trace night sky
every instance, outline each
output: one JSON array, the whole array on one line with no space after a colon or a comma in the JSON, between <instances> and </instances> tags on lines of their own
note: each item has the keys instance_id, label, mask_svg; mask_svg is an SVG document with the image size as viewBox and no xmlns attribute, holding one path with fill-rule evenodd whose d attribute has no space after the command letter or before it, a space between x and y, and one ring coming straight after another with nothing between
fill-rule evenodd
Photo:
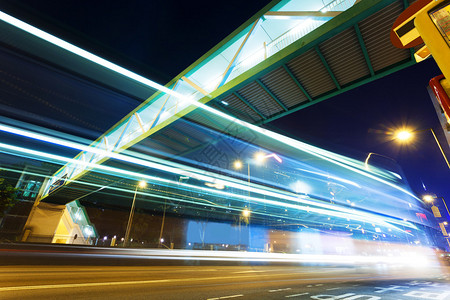
<instances>
[{"instance_id":1,"label":"night sky","mask_svg":"<svg viewBox=\"0 0 450 300\"><path fill-rule=\"evenodd\" d=\"M11 1L0 0L0 9L72 43L158 82L164 84L174 77L227 36L270 1L245 0L211 1L76 1L72 0L58 1ZM450 173L429 131L425 131L417 136L414 144L400 147L397 143L389 140L386 132L405 125L418 130L429 128L441 129L426 88L430 78L441 74L433 60L429 60L378 80L272 122L267 126L279 132L339 153L353 156L364 160L367 153L373 152L390 157L401 165L412 188L419 196L425 193L422 183L432 193L450 200L449 181Z\"/></svg>"}]
</instances>

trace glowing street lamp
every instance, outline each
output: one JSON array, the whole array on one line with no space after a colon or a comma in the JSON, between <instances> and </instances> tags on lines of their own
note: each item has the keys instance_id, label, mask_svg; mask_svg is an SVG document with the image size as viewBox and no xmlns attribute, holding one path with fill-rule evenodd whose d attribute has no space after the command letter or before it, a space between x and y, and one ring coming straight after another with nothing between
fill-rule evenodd
<instances>
[{"instance_id":1,"label":"glowing street lamp","mask_svg":"<svg viewBox=\"0 0 450 300\"><path fill-rule=\"evenodd\" d=\"M435 218L441 218L443 217L440 212L438 207L434 204L434 200L439 198L443 200L442 201L444 205L449 216L450 216L450 212L444 198L442 197L437 197L437 196L433 194L429 195L430 194L422 196L424 197L421 198L432 205L431 209ZM447 220L442 222L438 221L440 227L443 234L446 238L447 242L450 247L450 240L449 240L447 232L445 228L448 224Z\"/></svg>"},{"instance_id":2,"label":"glowing street lamp","mask_svg":"<svg viewBox=\"0 0 450 300\"><path fill-rule=\"evenodd\" d=\"M145 188L146 186L146 182L144 181L139 181L139 182L136 186L131 208L129 217L128 221L125 235L124 244L125 248L127 246L131 228L132 221L134 214L135 206L135 202L138 188Z\"/></svg>"},{"instance_id":3,"label":"glowing street lamp","mask_svg":"<svg viewBox=\"0 0 450 300\"><path fill-rule=\"evenodd\" d=\"M280 163L282 163L282 159L276 154L274 153L266 154L262 152L257 152L254 156L255 159L257 163L260 163L264 161L268 158L272 157L273 158ZM238 170L242 169L243 165L245 165L241 162L243 161L238 160L234 161L233 166L234 169ZM249 185L250 183L250 163L247 163L248 183Z\"/></svg>"},{"instance_id":4,"label":"glowing street lamp","mask_svg":"<svg viewBox=\"0 0 450 300\"><path fill-rule=\"evenodd\" d=\"M259 152L255 154L255 158L257 162L261 162L268 158L273 158L280 163L282 163L282 160L277 154L273 153L267 154L260 152Z\"/></svg>"},{"instance_id":5,"label":"glowing street lamp","mask_svg":"<svg viewBox=\"0 0 450 300\"><path fill-rule=\"evenodd\" d=\"M413 133L411 131L405 130L398 130L395 135L397 140L402 141L410 141L413 137Z\"/></svg>"},{"instance_id":6,"label":"glowing street lamp","mask_svg":"<svg viewBox=\"0 0 450 300\"><path fill-rule=\"evenodd\" d=\"M264 161L268 158L273 158L280 163L282 163L282 160L277 154L273 153L268 154L261 152L257 152L254 156L254 158L258 164ZM250 163L247 162L247 169L248 191L248 195L250 198L250 184L251 180L250 175ZM243 217L244 218L248 221L248 219L250 216L250 210L246 207L242 212L240 219ZM233 164L234 169L238 170L242 169L243 165L242 161L238 160L235 160ZM248 202L248 207L250 207L250 205Z\"/></svg>"},{"instance_id":7,"label":"glowing street lamp","mask_svg":"<svg viewBox=\"0 0 450 300\"><path fill-rule=\"evenodd\" d=\"M242 161L238 160L236 160L235 162L234 160L233 167L234 169L238 170L242 169L243 165ZM250 165L251 164L247 163L248 182L250 183Z\"/></svg>"},{"instance_id":8,"label":"glowing street lamp","mask_svg":"<svg viewBox=\"0 0 450 300\"><path fill-rule=\"evenodd\" d=\"M421 198L425 201L431 203L434 201L434 197L431 195L425 195Z\"/></svg>"},{"instance_id":9,"label":"glowing street lamp","mask_svg":"<svg viewBox=\"0 0 450 300\"><path fill-rule=\"evenodd\" d=\"M250 196L250 163L247 163L247 175L248 193L249 198ZM242 169L243 165L242 161L238 160L236 160L233 164L234 169L238 170ZM240 219L239 221L239 231L240 229ZM255 157L256 159L256 156Z\"/></svg>"},{"instance_id":10,"label":"glowing street lamp","mask_svg":"<svg viewBox=\"0 0 450 300\"><path fill-rule=\"evenodd\" d=\"M234 162L233 167L238 170L242 168L243 165L241 161L238 160Z\"/></svg>"},{"instance_id":11,"label":"glowing street lamp","mask_svg":"<svg viewBox=\"0 0 450 300\"><path fill-rule=\"evenodd\" d=\"M424 201L430 203L434 205L434 203L433 203L435 199L441 199L444 205L449 216L450 216L450 212L444 198L442 197L437 197L435 194L431 195L427 194L429 195L424 195L422 198Z\"/></svg>"},{"instance_id":12,"label":"glowing street lamp","mask_svg":"<svg viewBox=\"0 0 450 300\"><path fill-rule=\"evenodd\" d=\"M255 154L255 158L257 162L263 162L265 160L266 156L264 153L260 152L259 152Z\"/></svg>"},{"instance_id":13,"label":"glowing street lamp","mask_svg":"<svg viewBox=\"0 0 450 300\"><path fill-rule=\"evenodd\" d=\"M405 129L400 130L396 131L395 136L396 139L401 142L410 142L414 136L414 133L422 132L423 131L430 130L433 136L435 141L439 148L444 159L446 163L450 170L450 164L437 137L433 129L432 128L428 128L428 129L416 131L412 131Z\"/></svg>"}]
</instances>

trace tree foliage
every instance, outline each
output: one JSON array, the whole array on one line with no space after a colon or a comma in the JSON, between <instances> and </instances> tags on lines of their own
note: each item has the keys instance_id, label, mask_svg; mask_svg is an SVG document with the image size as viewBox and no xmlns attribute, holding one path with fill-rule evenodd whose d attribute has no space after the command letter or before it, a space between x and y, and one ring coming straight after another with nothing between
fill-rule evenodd
<instances>
[{"instance_id":1,"label":"tree foliage","mask_svg":"<svg viewBox=\"0 0 450 300\"><path fill-rule=\"evenodd\" d=\"M16 189L11 185L3 178L0 178L0 218L4 216L5 211L9 208L14 206L17 202L16 197L17 197L16 193Z\"/></svg>"}]
</instances>

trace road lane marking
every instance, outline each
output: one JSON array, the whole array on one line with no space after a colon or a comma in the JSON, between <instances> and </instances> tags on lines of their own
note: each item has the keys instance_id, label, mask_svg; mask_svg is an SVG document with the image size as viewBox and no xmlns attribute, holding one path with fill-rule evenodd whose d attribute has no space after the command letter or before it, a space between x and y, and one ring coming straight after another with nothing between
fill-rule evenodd
<instances>
[{"instance_id":1,"label":"road lane marking","mask_svg":"<svg viewBox=\"0 0 450 300\"><path fill-rule=\"evenodd\" d=\"M412 291L402 295L405 296L423 299L442 300L448 299L450 298L446 297L450 295L450 291L446 292L447 291L436 293L437 292L419 291L415 290L417 291Z\"/></svg>"},{"instance_id":2,"label":"road lane marking","mask_svg":"<svg viewBox=\"0 0 450 300\"><path fill-rule=\"evenodd\" d=\"M291 290L291 288L285 288L283 289L269 290L268 292L272 293L273 292L278 292L282 291Z\"/></svg>"},{"instance_id":3,"label":"road lane marking","mask_svg":"<svg viewBox=\"0 0 450 300\"><path fill-rule=\"evenodd\" d=\"M319 295L311 296L311 299L318 300L325 300L323 299L330 300L335 300L350 297L356 295L353 293L346 293L348 294L338 295ZM342 299L345 300L347 299ZM325 297L327 298L324 298Z\"/></svg>"},{"instance_id":4,"label":"road lane marking","mask_svg":"<svg viewBox=\"0 0 450 300\"><path fill-rule=\"evenodd\" d=\"M126 285L152 284L157 283L182 282L204 281L219 280L232 279L234 280L246 278L254 278L254 275L243 275L239 276L228 276L216 277L194 278L185 278L187 279L180 278L176 279L154 280L132 281L122 281L124 282L117 281L109 282L87 283L52 284L46 285L24 286L18 286L0 287L0 292L11 291L32 290L47 289L66 288L89 287L103 286ZM318 278L294 278L286 280L291 281L302 282L307 281L315 280ZM275 274L262 274L258 277L268 277L273 278ZM336 280L339 278L333 277L327 278L321 278L321 280ZM279 277L290 276L290 274L278 274ZM374 278L386 278L388 277L380 276ZM365 277L365 279L373 279L374 277ZM308 287L312 287L312 285L308 285Z\"/></svg>"},{"instance_id":5,"label":"road lane marking","mask_svg":"<svg viewBox=\"0 0 450 300\"><path fill-rule=\"evenodd\" d=\"M336 290L340 289L340 287L337 287L333 288L325 289L328 291Z\"/></svg>"},{"instance_id":6,"label":"road lane marking","mask_svg":"<svg viewBox=\"0 0 450 300\"><path fill-rule=\"evenodd\" d=\"M234 274L249 273L255 273L268 272L264 270L257 271L259 270L251 270L249 271L245 271L233 272Z\"/></svg>"},{"instance_id":7,"label":"road lane marking","mask_svg":"<svg viewBox=\"0 0 450 300\"><path fill-rule=\"evenodd\" d=\"M0 288L0 292L9 291L31 290L40 289L48 289L65 288L88 287L104 286L123 285L139 284L154 283L158 283L169 282L172 280L149 280L147 281L138 281L116 282L111 282L89 283L67 284L40 285L38 286L22 286L4 287Z\"/></svg>"},{"instance_id":8,"label":"road lane marking","mask_svg":"<svg viewBox=\"0 0 450 300\"><path fill-rule=\"evenodd\" d=\"M390 285L390 287L374 287L374 288L379 290L375 291L377 293L383 293L387 291L391 292L392 291L398 291L403 292L404 290L400 288L409 288L405 286L402 286Z\"/></svg>"},{"instance_id":9,"label":"road lane marking","mask_svg":"<svg viewBox=\"0 0 450 300\"><path fill-rule=\"evenodd\" d=\"M378 300L382 299L381 297L370 295L361 294L347 293L348 294L336 295L323 295L325 294L311 296L311 299L318 300L336 300L340 299L345 300L354 300L358 299L362 300L363 297L364 299L365 300Z\"/></svg>"},{"instance_id":10,"label":"road lane marking","mask_svg":"<svg viewBox=\"0 0 450 300\"><path fill-rule=\"evenodd\" d=\"M235 295L225 296L213 298L209 298L206 300L212 300L225 299L230 298L243 297L243 294L239 294Z\"/></svg>"},{"instance_id":11,"label":"road lane marking","mask_svg":"<svg viewBox=\"0 0 450 300\"><path fill-rule=\"evenodd\" d=\"M301 294L297 294L289 295L285 296L286 298L297 297L305 295L307 295L310 293L299 293Z\"/></svg>"}]
</instances>

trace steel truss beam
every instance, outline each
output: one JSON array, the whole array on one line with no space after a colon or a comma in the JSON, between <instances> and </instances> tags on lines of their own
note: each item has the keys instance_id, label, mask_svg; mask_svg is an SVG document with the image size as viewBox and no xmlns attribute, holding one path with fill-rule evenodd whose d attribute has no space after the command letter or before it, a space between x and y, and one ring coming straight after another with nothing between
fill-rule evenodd
<instances>
[{"instance_id":1,"label":"steel truss beam","mask_svg":"<svg viewBox=\"0 0 450 300\"><path fill-rule=\"evenodd\" d=\"M365 44L360 31L358 24L355 24L354 27L358 40L366 62L370 72L371 76L374 76L375 74L373 67L371 63L370 58L367 51Z\"/></svg>"},{"instance_id":2,"label":"steel truss beam","mask_svg":"<svg viewBox=\"0 0 450 300\"><path fill-rule=\"evenodd\" d=\"M309 94L303 86L299 81L294 75L290 69L284 64L282 66L287 73L294 82L299 88L302 92L307 98L309 101L313 101L312 97Z\"/></svg>"},{"instance_id":3,"label":"steel truss beam","mask_svg":"<svg viewBox=\"0 0 450 300\"><path fill-rule=\"evenodd\" d=\"M254 107L251 103L238 93L237 92L233 92L233 94L237 97L243 102L256 113L263 119L267 119L267 117L262 114L258 109Z\"/></svg>"},{"instance_id":4,"label":"steel truss beam","mask_svg":"<svg viewBox=\"0 0 450 300\"><path fill-rule=\"evenodd\" d=\"M339 91L341 88L341 87L325 58L321 52L318 45L316 47L315 45L315 50L319 57L321 61L324 66L335 84Z\"/></svg>"},{"instance_id":5,"label":"steel truss beam","mask_svg":"<svg viewBox=\"0 0 450 300\"><path fill-rule=\"evenodd\" d=\"M275 101L284 111L288 111L288 108L272 93L258 78L256 81L259 86Z\"/></svg>"}]
</instances>

